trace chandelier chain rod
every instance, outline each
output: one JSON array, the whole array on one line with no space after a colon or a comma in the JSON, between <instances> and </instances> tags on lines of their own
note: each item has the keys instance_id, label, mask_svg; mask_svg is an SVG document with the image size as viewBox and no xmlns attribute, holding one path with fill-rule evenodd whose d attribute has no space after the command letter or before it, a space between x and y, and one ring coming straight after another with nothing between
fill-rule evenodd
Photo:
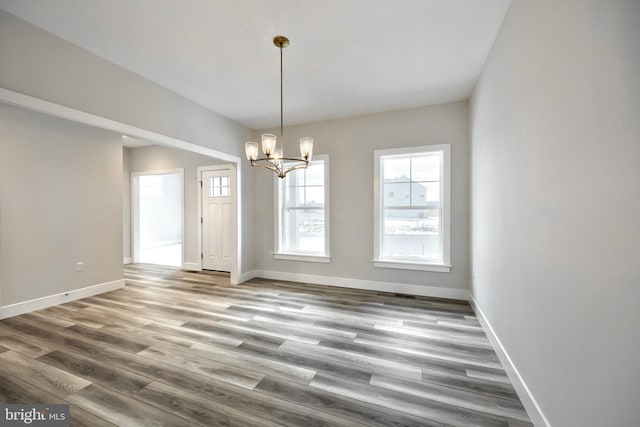
<instances>
[{"instance_id":1,"label":"chandelier chain rod","mask_svg":"<svg viewBox=\"0 0 640 427\"><path fill-rule=\"evenodd\" d=\"M281 121L280 126L281 134L282 156L284 157L285 153L284 152L284 138L283 121L284 123L283 114L283 48L281 44L279 48L280 52L280 117Z\"/></svg>"}]
</instances>

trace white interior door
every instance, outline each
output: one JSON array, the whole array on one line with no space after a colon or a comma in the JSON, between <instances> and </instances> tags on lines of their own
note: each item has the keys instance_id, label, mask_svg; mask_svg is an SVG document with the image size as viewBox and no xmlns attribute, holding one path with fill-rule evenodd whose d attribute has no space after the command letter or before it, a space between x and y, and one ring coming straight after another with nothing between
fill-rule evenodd
<instances>
[{"instance_id":1,"label":"white interior door","mask_svg":"<svg viewBox=\"0 0 640 427\"><path fill-rule=\"evenodd\" d=\"M202 269L231 272L233 219L234 211L233 206L234 180L230 169L202 171Z\"/></svg>"}]
</instances>

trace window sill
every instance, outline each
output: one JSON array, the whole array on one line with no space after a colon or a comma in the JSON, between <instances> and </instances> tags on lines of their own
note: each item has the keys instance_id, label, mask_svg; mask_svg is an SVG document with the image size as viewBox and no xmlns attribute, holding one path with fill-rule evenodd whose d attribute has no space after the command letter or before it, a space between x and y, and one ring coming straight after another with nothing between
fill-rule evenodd
<instances>
[{"instance_id":1,"label":"window sill","mask_svg":"<svg viewBox=\"0 0 640 427\"><path fill-rule=\"evenodd\" d=\"M433 264L417 262L403 261L389 260L385 260L373 259L374 267L385 268L399 269L412 270L427 271L436 272L450 272L452 266L443 264Z\"/></svg>"},{"instance_id":2,"label":"window sill","mask_svg":"<svg viewBox=\"0 0 640 427\"><path fill-rule=\"evenodd\" d=\"M325 263L330 263L332 257L320 255L306 255L302 254L280 253L274 253L273 255L274 259L294 261L312 262Z\"/></svg>"}]
</instances>

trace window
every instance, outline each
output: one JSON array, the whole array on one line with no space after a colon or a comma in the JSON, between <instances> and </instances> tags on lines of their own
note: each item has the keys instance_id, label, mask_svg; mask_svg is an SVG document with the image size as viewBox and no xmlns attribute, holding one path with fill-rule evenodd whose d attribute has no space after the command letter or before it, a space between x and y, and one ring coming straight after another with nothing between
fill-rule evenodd
<instances>
[{"instance_id":1,"label":"window","mask_svg":"<svg viewBox=\"0 0 640 427\"><path fill-rule=\"evenodd\" d=\"M284 179L276 178L276 207L277 223L275 240L276 246L274 257L278 259L323 262L329 262L329 188L328 184L329 168L329 160L327 155L320 155L315 157L309 168L296 170L287 174Z\"/></svg>"},{"instance_id":2,"label":"window","mask_svg":"<svg viewBox=\"0 0 640 427\"><path fill-rule=\"evenodd\" d=\"M209 177L208 182L208 193L209 197L230 197L230 176L222 176L220 177Z\"/></svg>"},{"instance_id":3,"label":"window","mask_svg":"<svg viewBox=\"0 0 640 427\"><path fill-rule=\"evenodd\" d=\"M446 272L450 270L450 144L375 151L375 183L374 266L381 267Z\"/></svg>"}]
</instances>

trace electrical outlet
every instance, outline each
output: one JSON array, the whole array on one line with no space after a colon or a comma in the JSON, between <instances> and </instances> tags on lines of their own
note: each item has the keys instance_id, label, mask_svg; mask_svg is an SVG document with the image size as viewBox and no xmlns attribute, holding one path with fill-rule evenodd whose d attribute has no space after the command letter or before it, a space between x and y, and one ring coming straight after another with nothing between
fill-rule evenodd
<instances>
[{"instance_id":1,"label":"electrical outlet","mask_svg":"<svg viewBox=\"0 0 640 427\"><path fill-rule=\"evenodd\" d=\"M77 262L76 269L77 272L83 272L84 270L84 262Z\"/></svg>"}]
</instances>

